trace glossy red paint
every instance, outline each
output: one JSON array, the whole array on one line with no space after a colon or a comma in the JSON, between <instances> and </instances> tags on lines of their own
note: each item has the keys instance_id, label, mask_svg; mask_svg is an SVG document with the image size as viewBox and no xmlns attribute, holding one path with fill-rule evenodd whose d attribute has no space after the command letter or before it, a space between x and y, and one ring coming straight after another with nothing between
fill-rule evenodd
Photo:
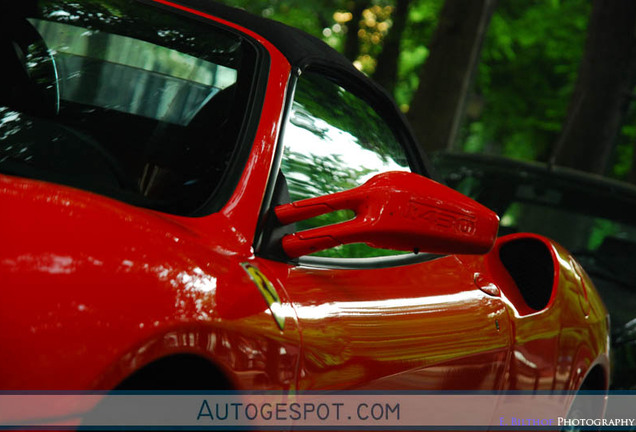
<instances>
[{"instance_id":1,"label":"glossy red paint","mask_svg":"<svg viewBox=\"0 0 636 432\"><path fill-rule=\"evenodd\" d=\"M255 234L275 156L291 68L280 52L268 42L252 33L266 48L271 60L266 96L256 138L238 186L222 211L200 218L177 217L135 207L91 193L44 182L0 175L0 239L0 288L0 387L4 390L78 390L111 389L154 362L184 354L204 359L208 369L195 372L227 381L235 389L342 389L495 390L578 389L589 372L600 367L607 388L609 343L605 308L587 275L561 246L538 235L520 234L498 238L491 251L478 255L454 255L375 268L340 269L272 260L254 253ZM541 245L552 263L548 302L539 310L531 309L501 258L503 246L529 239ZM432 207L473 214L486 225L474 252L490 248L495 222L491 215L463 197L438 190L427 180L420 193L423 200L441 193L444 202L427 202ZM280 298L275 313L244 268L247 262L267 277ZM431 249L465 253L466 240L455 237L443 249L433 241ZM296 220L298 205L276 211L284 221ZM163 1L167 5L212 19L205 14ZM374 199L389 202L403 194ZM321 199L333 208L334 196ZM401 184L394 176L387 176L392 185ZM395 246L384 237L377 244ZM272 314L284 320L280 327ZM413 191L407 184L399 192Z\"/></svg>"},{"instance_id":2,"label":"glossy red paint","mask_svg":"<svg viewBox=\"0 0 636 432\"><path fill-rule=\"evenodd\" d=\"M289 224L339 210L351 209L356 213L355 219L335 225L326 226L288 235L283 238L283 248L289 257L298 257L344 244L365 243L372 247L409 251L436 253L485 253L493 246L498 230L499 219L495 213L461 194L432 180L413 173L396 171L378 174L359 187L330 195L289 203L275 208L276 216L282 224Z\"/></svg>"},{"instance_id":3,"label":"glossy red paint","mask_svg":"<svg viewBox=\"0 0 636 432\"><path fill-rule=\"evenodd\" d=\"M56 185L1 175L0 198L4 209L0 221L4 247L0 253L0 272L4 287L12 287L0 306L0 327L11 330L0 335L0 343L11 348L0 352L0 384L3 389L111 389L146 364L171 354L191 353L207 359L225 374L235 387L268 389L293 388L300 339L291 316L284 335L274 328L262 324L272 322L262 297L242 268L229 264L230 256L235 264L252 256L252 241L280 126L290 70L290 64L272 44L252 32L231 23L223 23L256 37L267 50L271 61L266 94L253 148L234 195L219 213L203 218L186 218L139 209L94 194ZM224 319L233 321L242 317L250 317L239 326L262 328L265 334L243 335L241 330L225 328ZM208 19L223 20L168 2L160 2ZM274 370L266 370L272 362L270 352L279 360Z\"/></svg>"},{"instance_id":4,"label":"glossy red paint","mask_svg":"<svg viewBox=\"0 0 636 432\"><path fill-rule=\"evenodd\" d=\"M55 185L2 176L0 194L6 210L1 217L3 244L0 260L3 288L7 288L0 306L1 344L12 348L0 351L0 381L5 389L77 389L110 388L147 362L175 353L194 353L214 361L220 369L225 369L236 386L266 388L293 388L295 359L299 348L299 336L292 316L283 335L273 325L264 300L239 264L246 241L220 213L210 218L218 244L192 230L161 215L87 193ZM282 347L287 354L276 364L286 371L258 371L259 357L272 350L279 358ZM246 330L253 326L262 330L259 334ZM269 372L276 373L276 379L268 377Z\"/></svg>"},{"instance_id":5,"label":"glossy red paint","mask_svg":"<svg viewBox=\"0 0 636 432\"><path fill-rule=\"evenodd\" d=\"M505 385L507 360L511 334L507 307L501 299L491 297L476 289L472 281L472 273L464 268L454 256L414 265L370 270L328 270L301 266L289 269L283 283L293 303L303 335L303 352L299 388L304 389L406 389L410 390L463 389L498 389Z\"/></svg>"},{"instance_id":6,"label":"glossy red paint","mask_svg":"<svg viewBox=\"0 0 636 432\"><path fill-rule=\"evenodd\" d=\"M527 390L572 390L581 384L584 372L599 364L605 370L608 365L607 327L604 307L596 295L591 314L586 316L579 307L576 295L580 285L567 282L575 273L568 260L569 256L561 247L542 237L530 233L500 238L493 250L482 256L467 255L446 257L413 265L379 269L346 269L338 270L268 263L268 273L280 275L280 285L285 287L297 315L303 338L303 345L299 387L303 389L368 389L451 390L482 389ZM529 237L544 244L554 259L554 285L549 307L522 317L515 299L519 291L513 280L498 273L500 247L504 244ZM501 290L500 295L492 295L477 289L477 274L480 281L489 280ZM587 352L584 369L570 361L583 349Z\"/></svg>"}]
</instances>

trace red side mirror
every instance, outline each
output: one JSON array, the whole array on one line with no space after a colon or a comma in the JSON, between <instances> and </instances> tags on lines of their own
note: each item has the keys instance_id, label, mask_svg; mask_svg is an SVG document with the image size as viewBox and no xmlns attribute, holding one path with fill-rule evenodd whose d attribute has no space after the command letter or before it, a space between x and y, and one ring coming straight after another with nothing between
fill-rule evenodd
<instances>
[{"instance_id":1,"label":"red side mirror","mask_svg":"<svg viewBox=\"0 0 636 432\"><path fill-rule=\"evenodd\" d=\"M496 238L499 220L495 213L462 194L423 176L405 172L387 172L375 176L357 188L333 194L282 205L275 208L275 213L282 224L289 224L338 210L350 209L356 213L356 217L350 221L315 228L285 236L282 241L285 252L292 258L331 248L342 244L365 243L373 247L397 250L436 253L482 254L491 249Z\"/></svg>"}]
</instances>

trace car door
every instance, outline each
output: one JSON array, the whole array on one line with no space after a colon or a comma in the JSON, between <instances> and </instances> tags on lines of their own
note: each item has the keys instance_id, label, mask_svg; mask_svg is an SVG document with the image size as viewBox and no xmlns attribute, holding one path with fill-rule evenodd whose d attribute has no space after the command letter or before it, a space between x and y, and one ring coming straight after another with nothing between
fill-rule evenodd
<instances>
[{"instance_id":1,"label":"car door","mask_svg":"<svg viewBox=\"0 0 636 432\"><path fill-rule=\"evenodd\" d=\"M280 238L287 233L347 220L353 214L340 210L293 226L264 229L255 264L290 298L302 332L302 354L298 384L300 389L497 389L501 387L509 356L510 326L505 305L499 297L480 290L475 283L475 275L463 267L456 257L422 254L399 254L394 251L374 249L362 244L346 245L296 260L285 259L280 250ZM293 85L287 116L280 140L278 182L268 211L278 204L337 192L359 186L375 174L387 171L422 171L422 162L391 102L363 80L337 73L329 73L327 68L305 70Z\"/></svg>"}]
</instances>

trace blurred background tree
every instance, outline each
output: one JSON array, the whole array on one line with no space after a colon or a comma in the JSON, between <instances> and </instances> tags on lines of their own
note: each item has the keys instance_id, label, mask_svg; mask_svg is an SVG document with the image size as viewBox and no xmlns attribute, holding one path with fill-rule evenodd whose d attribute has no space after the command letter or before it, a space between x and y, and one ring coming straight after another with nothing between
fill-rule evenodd
<instances>
[{"instance_id":1,"label":"blurred background tree","mask_svg":"<svg viewBox=\"0 0 636 432\"><path fill-rule=\"evenodd\" d=\"M630 104L636 76L636 39L634 32L636 25L636 2L627 0L607 2L595 0L591 14L584 56L579 69L577 82L560 138L553 150L552 159L554 163L600 174L605 174L621 127Z\"/></svg>"},{"instance_id":2,"label":"blurred background tree","mask_svg":"<svg viewBox=\"0 0 636 432\"><path fill-rule=\"evenodd\" d=\"M457 140L458 133L464 114L476 67L479 63L482 46L497 0L447 0L440 13L436 29L430 44L429 54L419 73L419 85L411 101L408 117L420 142L425 143L426 149L430 151L452 149Z\"/></svg>"},{"instance_id":3,"label":"blurred background tree","mask_svg":"<svg viewBox=\"0 0 636 432\"><path fill-rule=\"evenodd\" d=\"M302 29L322 39L348 57L356 67L379 82L393 94L400 107L416 126L416 132L426 151L439 150L481 152L515 158L557 163L636 183L636 109L632 103L636 75L634 30L636 21L636 2L629 0L604 1L597 0L270 0L224 0L229 4Z\"/></svg>"}]
</instances>

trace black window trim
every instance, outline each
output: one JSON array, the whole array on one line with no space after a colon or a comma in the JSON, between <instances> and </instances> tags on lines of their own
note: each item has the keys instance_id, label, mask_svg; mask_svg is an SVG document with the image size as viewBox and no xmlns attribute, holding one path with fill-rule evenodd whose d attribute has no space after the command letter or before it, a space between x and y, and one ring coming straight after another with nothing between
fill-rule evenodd
<instances>
[{"instance_id":1,"label":"black window trim","mask_svg":"<svg viewBox=\"0 0 636 432\"><path fill-rule=\"evenodd\" d=\"M403 266L432 260L441 257L441 255L422 253L415 253L364 258L340 258L305 256L294 259L272 253L264 247L269 243L264 234L269 224L276 223L273 211L274 192L282 161L284 146L285 127L291 114L297 82L304 72L311 72L319 74L346 89L369 104L385 121L405 150L411 171L430 178L431 174L430 163L415 139L408 123L391 98L386 92L344 69L322 61L318 59L314 59L299 67L292 68L286 91L285 104L280 131L276 144L274 160L268 177L266 189L262 203L253 243L255 254L272 260L285 262L289 264L330 269L371 269Z\"/></svg>"},{"instance_id":2,"label":"black window trim","mask_svg":"<svg viewBox=\"0 0 636 432\"><path fill-rule=\"evenodd\" d=\"M274 201L274 193L282 162L283 152L284 148L282 141L285 131L285 126L291 114L291 109L295 94L295 88L302 71L298 68L292 68L285 91L286 91L283 113L280 120L281 122L278 139L275 144L274 157L268 177L265 191L258 217L253 246L256 255L260 255L277 261L296 262L296 261L283 256L272 256L270 252L264 250L268 239L265 238L265 231L269 228L268 225L277 223L273 214L272 204Z\"/></svg>"}]
</instances>

